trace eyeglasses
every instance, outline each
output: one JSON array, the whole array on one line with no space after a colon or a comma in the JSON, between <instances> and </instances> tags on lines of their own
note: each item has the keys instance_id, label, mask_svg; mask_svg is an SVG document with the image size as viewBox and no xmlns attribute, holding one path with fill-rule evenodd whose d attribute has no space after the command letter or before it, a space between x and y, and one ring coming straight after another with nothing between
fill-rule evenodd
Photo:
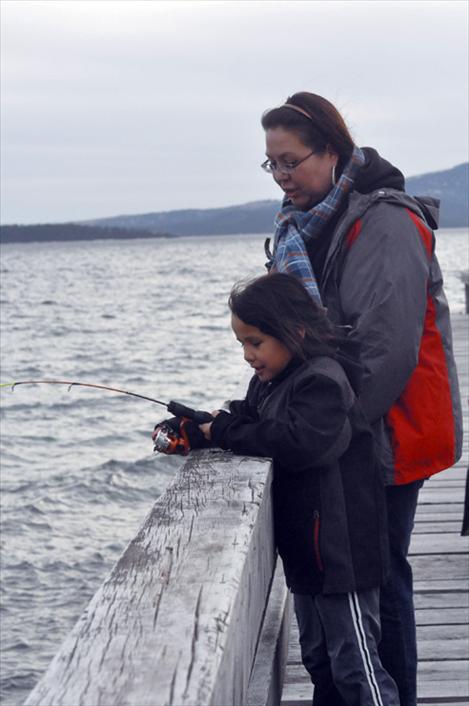
<instances>
[{"instance_id":1,"label":"eyeglasses","mask_svg":"<svg viewBox=\"0 0 469 706\"><path fill-rule=\"evenodd\" d=\"M288 174L292 173L298 166L311 156L316 153L316 151L312 151L302 159L290 162L287 162L283 164L277 163L275 161L268 159L261 164L261 168L268 173L274 173L275 171L279 171Z\"/></svg>"}]
</instances>

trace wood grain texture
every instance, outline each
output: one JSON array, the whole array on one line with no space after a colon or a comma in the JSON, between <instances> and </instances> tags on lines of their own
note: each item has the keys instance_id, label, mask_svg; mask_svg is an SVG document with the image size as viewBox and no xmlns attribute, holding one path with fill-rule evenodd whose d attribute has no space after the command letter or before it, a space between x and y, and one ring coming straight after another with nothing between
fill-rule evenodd
<instances>
[{"instance_id":1,"label":"wood grain texture","mask_svg":"<svg viewBox=\"0 0 469 706\"><path fill-rule=\"evenodd\" d=\"M261 633L251 674L245 706L278 706L281 696L288 651L290 629L293 607L292 597L286 586L282 563L278 560Z\"/></svg>"},{"instance_id":2,"label":"wood grain texture","mask_svg":"<svg viewBox=\"0 0 469 706\"><path fill-rule=\"evenodd\" d=\"M26 701L27 706L191 706L243 704L253 661L261 622L275 564L270 491L271 487L270 460L241 457L219 451L199 451L192 453L166 492L158 500L108 578L95 595L38 684Z\"/></svg>"}]
</instances>

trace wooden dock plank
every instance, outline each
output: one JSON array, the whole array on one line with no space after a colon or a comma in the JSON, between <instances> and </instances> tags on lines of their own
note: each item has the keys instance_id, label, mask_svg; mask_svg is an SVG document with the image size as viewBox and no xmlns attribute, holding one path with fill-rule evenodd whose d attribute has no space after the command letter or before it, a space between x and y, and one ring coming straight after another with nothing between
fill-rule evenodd
<instances>
[{"instance_id":1,"label":"wooden dock plank","mask_svg":"<svg viewBox=\"0 0 469 706\"><path fill-rule=\"evenodd\" d=\"M463 455L454 467L434 476L426 482L420 493L415 525L409 554L414 574L415 604L419 655L418 678L418 705L469 706L469 538L460 536L468 462L469 430L469 360L468 356L469 318L466 314L452 317L454 345L462 397L464 427L466 431ZM297 625L293 619L291 628L288 661L281 706L305 706L311 703L313 689L308 675L301 663Z\"/></svg>"},{"instance_id":2,"label":"wooden dock plank","mask_svg":"<svg viewBox=\"0 0 469 706\"><path fill-rule=\"evenodd\" d=\"M438 610L446 608L459 608L461 615L461 620L468 624L467 608L468 604L468 591L453 592L453 593L440 591L442 592L425 592L414 594L414 604L416 610L432 610L436 619L438 616Z\"/></svg>"},{"instance_id":3,"label":"wooden dock plank","mask_svg":"<svg viewBox=\"0 0 469 706\"><path fill-rule=\"evenodd\" d=\"M427 703L442 704L455 703L468 705L468 674L467 661L449 659L444 661L437 661L425 660L419 661L418 698L418 704ZM290 706L297 704L303 706L311 704L312 694L312 686L308 676L301 664L293 664L289 666L283 689L282 706ZM433 698L434 702L429 702L428 698Z\"/></svg>"},{"instance_id":4,"label":"wooden dock plank","mask_svg":"<svg viewBox=\"0 0 469 706\"><path fill-rule=\"evenodd\" d=\"M427 609L416 609L416 619L419 624L422 625L436 624L441 625L462 624L467 625L464 616L461 618L461 606L453 607L446 607L441 608L436 612L433 608Z\"/></svg>"},{"instance_id":5,"label":"wooden dock plank","mask_svg":"<svg viewBox=\"0 0 469 706\"><path fill-rule=\"evenodd\" d=\"M430 533L426 534L414 534L412 538L409 553L411 555L446 554L461 554L465 556L467 565L467 545L468 541L466 537L462 537L454 532L452 534L444 533L434 536Z\"/></svg>"},{"instance_id":6,"label":"wooden dock plank","mask_svg":"<svg viewBox=\"0 0 469 706\"><path fill-rule=\"evenodd\" d=\"M435 522L429 521L424 521L416 524L414 531L414 535L421 534L425 535L432 534L436 534L457 533L460 528L460 523L456 520L443 520L435 527Z\"/></svg>"},{"instance_id":7,"label":"wooden dock plank","mask_svg":"<svg viewBox=\"0 0 469 706\"><path fill-rule=\"evenodd\" d=\"M463 660L467 657L466 648L467 647L468 627L467 623L461 624L457 624L445 625L437 624L418 626L417 630L419 645L419 660L430 662L438 662L450 660ZM292 663L301 667L301 657L299 644L295 641L290 643L289 658ZM441 648L443 641L445 646L443 654Z\"/></svg>"},{"instance_id":8,"label":"wooden dock plank","mask_svg":"<svg viewBox=\"0 0 469 706\"><path fill-rule=\"evenodd\" d=\"M441 579L449 576L460 579L469 579L469 567L467 562L464 562L464 555L459 554L451 555L429 555L416 555L412 557L410 562L413 568L414 574L422 579L430 580L434 578Z\"/></svg>"},{"instance_id":9,"label":"wooden dock plank","mask_svg":"<svg viewBox=\"0 0 469 706\"><path fill-rule=\"evenodd\" d=\"M416 525L422 521L431 521L435 523L440 521L455 520L461 525L463 510L463 502L450 506L433 505L431 508L427 507L425 509L421 508L417 508L417 512L415 520Z\"/></svg>"},{"instance_id":10,"label":"wooden dock plank","mask_svg":"<svg viewBox=\"0 0 469 706\"><path fill-rule=\"evenodd\" d=\"M451 577L447 577L443 579L433 579L429 581L423 581L418 577L414 577L414 593L428 592L435 591L439 592L447 590L451 592L460 591L468 591L468 582L464 579L455 579Z\"/></svg>"},{"instance_id":11,"label":"wooden dock plank","mask_svg":"<svg viewBox=\"0 0 469 706\"><path fill-rule=\"evenodd\" d=\"M463 487L456 489L452 487L443 487L431 484L431 478L424 486L421 491L422 497L420 501L421 506L431 505L437 502L451 505L455 503L459 504L463 502L464 495L464 491Z\"/></svg>"}]
</instances>

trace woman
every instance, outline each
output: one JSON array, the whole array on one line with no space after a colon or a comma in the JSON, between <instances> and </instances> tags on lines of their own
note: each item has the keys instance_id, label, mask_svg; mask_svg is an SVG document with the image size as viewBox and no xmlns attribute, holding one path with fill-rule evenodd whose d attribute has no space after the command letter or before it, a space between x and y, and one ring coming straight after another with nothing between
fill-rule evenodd
<instances>
[{"instance_id":1,"label":"woman","mask_svg":"<svg viewBox=\"0 0 469 706\"><path fill-rule=\"evenodd\" d=\"M268 266L275 271L287 272L301 278L311 295L322 300L332 321L350 327L350 338L360 343L365 372L359 401L373 429L386 485L392 575L381 591L382 640L379 648L383 665L398 685L401 706L416 706L417 657L411 568L407 558L419 490L425 478L453 465L461 455L462 423L456 370L453 358L449 312L443 289L441 273L434 252L435 241L432 229L437 227L438 201L413 198L405 194L403 174L371 148L357 148L337 108L322 97L304 92L289 97L284 105L265 112L261 120L266 134L266 160L261 167L271 174L286 196L276 222L273 255ZM303 634L301 652L305 655L314 636ZM301 606L296 605L297 617L302 623Z\"/></svg>"}]
</instances>

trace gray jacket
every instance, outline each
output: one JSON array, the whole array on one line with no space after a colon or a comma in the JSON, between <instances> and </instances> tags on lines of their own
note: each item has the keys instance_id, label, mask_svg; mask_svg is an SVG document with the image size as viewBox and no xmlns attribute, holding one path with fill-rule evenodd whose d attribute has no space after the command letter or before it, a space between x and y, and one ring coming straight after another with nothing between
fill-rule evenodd
<instances>
[{"instance_id":1,"label":"gray jacket","mask_svg":"<svg viewBox=\"0 0 469 706\"><path fill-rule=\"evenodd\" d=\"M461 455L462 437L462 416L456 369L453 355L450 319L440 268L434 252L435 240L432 228L437 228L438 202L432 199L414 198L397 189L383 188L364 194L352 192L347 209L336 226L323 268L321 294L332 320L351 327L351 337L360 341L365 372L360 401L375 434L387 482L400 484L427 477L454 464Z\"/></svg>"}]
</instances>

